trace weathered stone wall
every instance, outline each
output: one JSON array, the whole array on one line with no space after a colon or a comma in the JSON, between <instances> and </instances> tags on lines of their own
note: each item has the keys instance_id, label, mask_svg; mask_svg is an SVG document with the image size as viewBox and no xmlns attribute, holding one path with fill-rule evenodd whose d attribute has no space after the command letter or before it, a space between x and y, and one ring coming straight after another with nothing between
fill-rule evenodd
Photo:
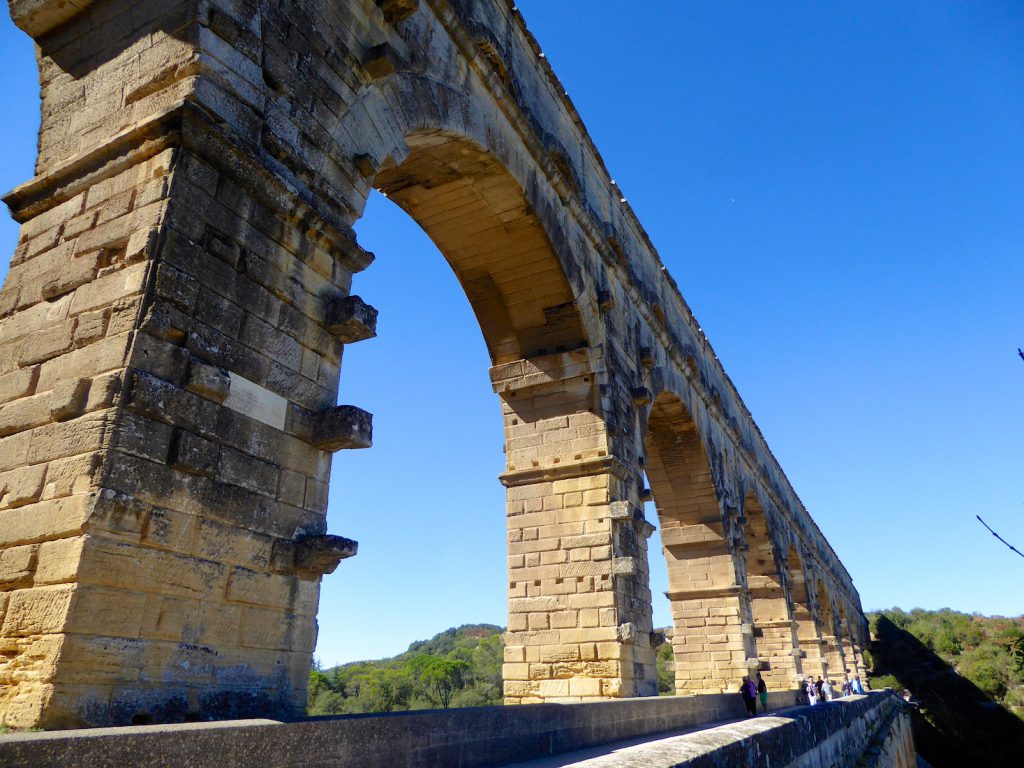
<instances>
[{"instance_id":1,"label":"weathered stone wall","mask_svg":"<svg viewBox=\"0 0 1024 768\"><path fill-rule=\"evenodd\" d=\"M509 554L509 627L504 674L506 702L569 701L656 693L644 501L655 498L668 559L679 692L730 691L753 664L778 688L803 675L855 668L867 634L850 577L799 501L512 4L503 0L188 0L9 1L13 17L38 43L43 115L36 177L5 198L23 229L0 300L0 721L17 726L118 723L302 711L321 575L356 550L354 542L325 535L327 483L333 451L371 445L370 414L336 403L344 345L373 336L376 312L354 293L353 276L373 261L351 232L373 187L410 213L438 244L466 291L492 356L491 378L504 416Z\"/></svg>"},{"instance_id":2,"label":"weathered stone wall","mask_svg":"<svg viewBox=\"0 0 1024 768\"><path fill-rule=\"evenodd\" d=\"M838 700L821 706L782 709L794 694L785 691L771 696L772 715L743 720L743 706L736 694L649 698L562 705L424 711L386 715L325 718L288 723L260 720L9 735L0 737L0 766L31 765L35 768L158 768L187 765L191 768L284 768L297 765L356 768L459 766L478 768L535 760L541 765L571 765L602 767L642 765L651 768L678 766L792 766L796 768L849 768L859 765L912 768L914 755L907 717L898 698L890 692ZM731 719L727 725L697 726Z\"/></svg>"}]
</instances>

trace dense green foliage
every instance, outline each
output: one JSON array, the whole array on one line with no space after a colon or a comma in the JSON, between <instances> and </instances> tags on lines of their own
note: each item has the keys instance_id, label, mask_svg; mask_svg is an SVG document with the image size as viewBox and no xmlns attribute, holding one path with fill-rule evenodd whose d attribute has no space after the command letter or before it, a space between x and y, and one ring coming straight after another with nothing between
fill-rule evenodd
<instances>
[{"instance_id":1,"label":"dense green foliage","mask_svg":"<svg viewBox=\"0 0 1024 768\"><path fill-rule=\"evenodd\" d=\"M896 608L880 612L897 627L911 634L930 650L986 694L1020 717L1024 718L1024 618L991 618L961 613L947 609L932 611L917 609L908 612ZM876 623L878 613L869 617Z\"/></svg>"},{"instance_id":2,"label":"dense green foliage","mask_svg":"<svg viewBox=\"0 0 1024 768\"><path fill-rule=\"evenodd\" d=\"M397 711L415 709L496 705L502 702L502 629L492 625L464 625L441 633L426 641L414 642L404 654L388 659L351 663L328 670L315 668L311 671L307 709L309 715L344 714Z\"/></svg>"},{"instance_id":3,"label":"dense green foliage","mask_svg":"<svg viewBox=\"0 0 1024 768\"><path fill-rule=\"evenodd\" d=\"M674 695L675 691L674 660L674 656L673 647L671 641L667 641L658 648L656 659L658 678L658 685L659 695Z\"/></svg>"},{"instance_id":4,"label":"dense green foliage","mask_svg":"<svg viewBox=\"0 0 1024 768\"><path fill-rule=\"evenodd\" d=\"M1010 619L974 616L947 610L934 611L893 609L870 615L873 641L869 660L874 674L870 681L873 688L888 687L910 694L915 743L920 755L937 768L1001 766L1019 765L1024 752L1024 710L1021 699L1024 692L1024 618Z\"/></svg>"}]
</instances>

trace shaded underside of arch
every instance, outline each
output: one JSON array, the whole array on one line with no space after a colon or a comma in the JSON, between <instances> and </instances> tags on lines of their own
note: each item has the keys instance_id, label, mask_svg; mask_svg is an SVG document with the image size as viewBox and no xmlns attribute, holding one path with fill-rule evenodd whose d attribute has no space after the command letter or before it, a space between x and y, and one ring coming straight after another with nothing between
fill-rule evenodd
<instances>
[{"instance_id":1,"label":"shaded underside of arch","mask_svg":"<svg viewBox=\"0 0 1024 768\"><path fill-rule=\"evenodd\" d=\"M445 256L463 287L474 310L495 364L539 355L563 352L586 345L586 338L572 292L550 240L519 185L495 157L469 141L433 131L407 137L410 154L400 165L382 168L373 185L408 212L421 225Z\"/></svg>"},{"instance_id":2,"label":"shaded underside of arch","mask_svg":"<svg viewBox=\"0 0 1024 768\"><path fill-rule=\"evenodd\" d=\"M749 636L742 632L747 612L743 607L733 556L726 538L722 509L713 483L710 465L695 422L680 399L664 394L656 400L649 415L646 440L646 470L657 510L668 571L669 592L674 624L673 643L676 667L676 690L680 693L727 690L733 687L744 672L751 645Z\"/></svg>"},{"instance_id":3,"label":"shaded underside of arch","mask_svg":"<svg viewBox=\"0 0 1024 768\"><path fill-rule=\"evenodd\" d=\"M748 493L744 503L744 537L747 592L749 596L757 654L761 664L761 673L771 688L790 687L798 677L799 666L795 654L797 648L795 628L785 596L782 579L778 567L768 519L754 493Z\"/></svg>"}]
</instances>

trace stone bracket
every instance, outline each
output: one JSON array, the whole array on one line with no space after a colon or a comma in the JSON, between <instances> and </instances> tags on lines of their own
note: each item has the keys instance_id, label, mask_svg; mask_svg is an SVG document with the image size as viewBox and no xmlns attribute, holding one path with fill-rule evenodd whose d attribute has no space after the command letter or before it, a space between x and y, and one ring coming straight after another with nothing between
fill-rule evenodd
<instances>
[{"instance_id":1,"label":"stone bracket","mask_svg":"<svg viewBox=\"0 0 1024 768\"><path fill-rule=\"evenodd\" d=\"M419 7L419 0L375 0L377 5L383 13L385 21L390 24L395 24L400 22L407 18L417 11Z\"/></svg>"},{"instance_id":2,"label":"stone bracket","mask_svg":"<svg viewBox=\"0 0 1024 768\"><path fill-rule=\"evenodd\" d=\"M404 62L394 47L387 43L369 47L365 52L363 58L363 67L372 80L377 80L396 73L403 68Z\"/></svg>"},{"instance_id":3,"label":"stone bracket","mask_svg":"<svg viewBox=\"0 0 1024 768\"><path fill-rule=\"evenodd\" d=\"M343 343L347 344L375 337L378 312L375 308L364 302L359 296L351 295L331 301L327 309L326 324L326 330Z\"/></svg>"},{"instance_id":4,"label":"stone bracket","mask_svg":"<svg viewBox=\"0 0 1024 768\"><path fill-rule=\"evenodd\" d=\"M356 555L358 550L358 542L341 536L325 534L303 538L295 543L295 567L299 577L314 578L334 572L340 561Z\"/></svg>"},{"instance_id":5,"label":"stone bracket","mask_svg":"<svg viewBox=\"0 0 1024 768\"><path fill-rule=\"evenodd\" d=\"M322 412L317 415L313 433L312 443L321 450L332 452L345 449L368 448L372 446L372 414L355 406L347 405L340 405Z\"/></svg>"},{"instance_id":6,"label":"stone bracket","mask_svg":"<svg viewBox=\"0 0 1024 768\"><path fill-rule=\"evenodd\" d=\"M9 7L11 18L17 26L34 38L38 38L83 12L94 0L9 0Z\"/></svg>"}]
</instances>

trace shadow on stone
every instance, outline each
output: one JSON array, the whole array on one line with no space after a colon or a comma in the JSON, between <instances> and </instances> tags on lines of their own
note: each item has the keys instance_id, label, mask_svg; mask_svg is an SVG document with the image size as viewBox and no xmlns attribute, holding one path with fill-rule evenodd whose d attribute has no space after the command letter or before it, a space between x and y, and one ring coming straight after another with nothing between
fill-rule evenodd
<instances>
[{"instance_id":1,"label":"shadow on stone","mask_svg":"<svg viewBox=\"0 0 1024 768\"><path fill-rule=\"evenodd\" d=\"M1024 722L1010 712L964 677L907 631L901 629L884 616L878 616L872 649L875 675L893 675L904 689L909 690L918 706L911 712L917 752L936 768L950 768L967 765L977 768L1019 764L1024 754Z\"/></svg>"}]
</instances>

